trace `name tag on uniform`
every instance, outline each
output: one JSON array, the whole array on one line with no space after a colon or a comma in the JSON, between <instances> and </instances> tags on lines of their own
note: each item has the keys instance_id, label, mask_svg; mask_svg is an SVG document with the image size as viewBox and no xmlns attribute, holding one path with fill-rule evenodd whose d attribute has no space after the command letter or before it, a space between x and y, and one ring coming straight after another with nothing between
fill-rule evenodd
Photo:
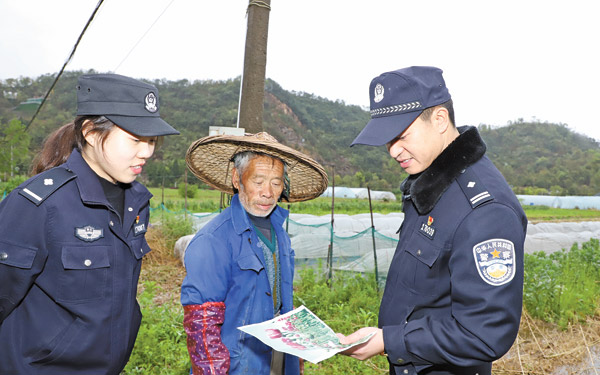
<instances>
[{"instance_id":1,"label":"name tag on uniform","mask_svg":"<svg viewBox=\"0 0 600 375\"><path fill-rule=\"evenodd\" d=\"M434 220L433 217L429 216L427 222L423 222L419 228L419 232L424 235L430 239L434 239L433 238L435 234L435 227L432 226Z\"/></svg>"},{"instance_id":2,"label":"name tag on uniform","mask_svg":"<svg viewBox=\"0 0 600 375\"><path fill-rule=\"evenodd\" d=\"M140 223L142 224L138 224L134 225L134 235L138 235L146 232L146 228L144 223Z\"/></svg>"}]
</instances>

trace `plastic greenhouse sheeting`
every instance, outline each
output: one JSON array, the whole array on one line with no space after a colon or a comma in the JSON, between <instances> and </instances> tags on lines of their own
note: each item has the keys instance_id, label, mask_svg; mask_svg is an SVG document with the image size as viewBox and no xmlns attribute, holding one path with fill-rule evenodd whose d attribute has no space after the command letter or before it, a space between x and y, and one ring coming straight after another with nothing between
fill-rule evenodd
<instances>
[{"instance_id":1,"label":"plastic greenhouse sheeting","mask_svg":"<svg viewBox=\"0 0 600 375\"><path fill-rule=\"evenodd\" d=\"M403 219L403 213L373 214L375 231L371 227L370 214L347 215L335 214L333 231L331 224L331 215L318 216L292 213L289 219L284 225L288 232L296 255L296 267L311 266L319 264L326 265L330 244L333 240L332 263L335 270L362 272L374 272L373 237L377 254L379 277L385 277L398 241L398 231ZM588 241L592 238L600 238L600 221L544 223L533 224L529 222L525 244L525 253L540 251L549 253L563 249L569 250L576 243L580 244ZM175 254L182 259L187 244L194 235L189 235L178 240L175 246ZM199 229L218 213L205 213L203 214L194 214L196 230Z\"/></svg>"},{"instance_id":2,"label":"plastic greenhouse sheeting","mask_svg":"<svg viewBox=\"0 0 600 375\"><path fill-rule=\"evenodd\" d=\"M396 195L389 191L380 191L370 190L371 200L381 200L396 201ZM364 199L368 199L369 192L367 188L350 188L355 194L357 198Z\"/></svg>"},{"instance_id":3,"label":"plastic greenhouse sheeting","mask_svg":"<svg viewBox=\"0 0 600 375\"><path fill-rule=\"evenodd\" d=\"M335 190L335 198L353 198L368 199L368 188L353 188L338 186L336 186L334 192ZM383 200L396 201L396 195L389 191L379 191L371 190L371 200ZM332 197L332 187L330 186L322 193L321 197Z\"/></svg>"},{"instance_id":4,"label":"plastic greenhouse sheeting","mask_svg":"<svg viewBox=\"0 0 600 375\"><path fill-rule=\"evenodd\" d=\"M335 197L338 198L356 198L356 195L352 189L347 187L340 187L336 186L334 191L335 193ZM333 190L331 186L327 187L325 191L321 194L321 197L330 197L332 196L332 192Z\"/></svg>"}]
</instances>

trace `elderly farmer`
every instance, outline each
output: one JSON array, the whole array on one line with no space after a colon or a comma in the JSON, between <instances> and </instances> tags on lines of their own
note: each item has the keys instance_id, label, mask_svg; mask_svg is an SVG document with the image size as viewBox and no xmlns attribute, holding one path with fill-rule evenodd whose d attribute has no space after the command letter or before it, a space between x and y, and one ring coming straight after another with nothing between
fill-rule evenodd
<instances>
[{"instance_id":1,"label":"elderly farmer","mask_svg":"<svg viewBox=\"0 0 600 375\"><path fill-rule=\"evenodd\" d=\"M402 184L404 220L400 232L399 242L390 267L379 313L379 328L364 328L344 339L350 342L367 333L376 332L375 336L366 344L352 348L344 354L363 360L382 353L387 355L391 374L470 374L491 375L492 362L508 351L517 335L522 307L523 269L523 251L527 220L519 202L501 174L485 155L486 146L474 127L455 127L453 104L439 68L417 66L384 73L372 80L370 88L371 120L352 143L375 146L386 145L390 155L409 175Z\"/></svg>"},{"instance_id":2,"label":"elderly farmer","mask_svg":"<svg viewBox=\"0 0 600 375\"><path fill-rule=\"evenodd\" d=\"M318 197L327 188L328 178L322 167L311 158L279 143L266 132L253 135L237 136L218 135L202 138L190 146L186 159L189 167L194 174L209 185L229 194L234 194L230 206L201 229L188 245L184 259L187 272L181 291L181 301L184 308L184 325L187 335L193 374L299 374L299 358L274 351L256 338L237 329L241 326L261 322L290 311L293 307L292 293L294 266L294 255L289 237L282 226L289 212L276 205L280 198L292 203Z\"/></svg>"}]
</instances>

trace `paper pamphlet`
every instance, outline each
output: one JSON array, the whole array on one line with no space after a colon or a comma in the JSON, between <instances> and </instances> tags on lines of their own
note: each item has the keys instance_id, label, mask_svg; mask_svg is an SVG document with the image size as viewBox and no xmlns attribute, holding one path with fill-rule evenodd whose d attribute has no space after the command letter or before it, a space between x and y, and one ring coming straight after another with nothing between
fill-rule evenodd
<instances>
[{"instance_id":1,"label":"paper pamphlet","mask_svg":"<svg viewBox=\"0 0 600 375\"><path fill-rule=\"evenodd\" d=\"M273 349L300 357L315 364L351 347L367 342L375 334L372 333L351 344L342 345L334 331L307 308L303 305L293 310L270 320L260 323L238 327L241 330L254 336Z\"/></svg>"}]
</instances>

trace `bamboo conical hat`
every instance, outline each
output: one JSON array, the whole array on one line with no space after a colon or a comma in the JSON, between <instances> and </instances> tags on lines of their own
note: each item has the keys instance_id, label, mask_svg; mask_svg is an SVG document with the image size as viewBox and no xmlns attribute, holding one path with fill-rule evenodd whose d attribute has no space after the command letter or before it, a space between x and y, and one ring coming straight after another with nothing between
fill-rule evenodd
<instances>
[{"instance_id":1,"label":"bamboo conical hat","mask_svg":"<svg viewBox=\"0 0 600 375\"><path fill-rule=\"evenodd\" d=\"M214 135L201 138L191 144L186 153L186 162L188 167L193 174L208 185L228 194L234 195L231 177L233 166L233 156L241 152L250 151L261 153L277 157L287 164L287 173L290 183L289 202L295 202L309 200L320 196L328 186L328 177L323 167L311 157L280 143L273 137L265 132L241 136L225 135Z\"/></svg>"}]
</instances>

